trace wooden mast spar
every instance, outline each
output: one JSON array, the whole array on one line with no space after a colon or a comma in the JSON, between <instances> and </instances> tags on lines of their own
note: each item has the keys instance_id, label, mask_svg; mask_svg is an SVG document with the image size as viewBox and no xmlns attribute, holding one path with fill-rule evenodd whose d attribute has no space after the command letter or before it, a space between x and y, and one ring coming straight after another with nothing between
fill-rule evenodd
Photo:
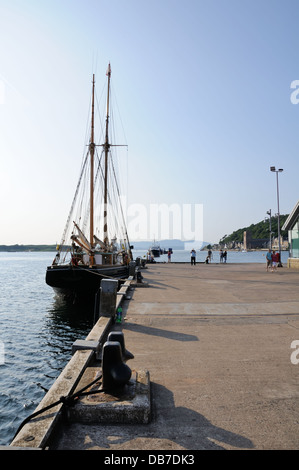
<instances>
[{"instance_id":1,"label":"wooden mast spar","mask_svg":"<svg viewBox=\"0 0 299 470\"><path fill-rule=\"evenodd\" d=\"M108 233L107 213L108 195L108 155L110 147L108 130L109 122L110 81L111 73L111 67L109 62L107 73L108 79L107 102L106 120L105 139L104 147L105 155L104 182L104 243L107 249L109 244ZM92 250L94 247L94 154L95 150L94 133L94 99L95 81L95 77L93 73L92 90L92 105L91 128L91 135L89 148L90 152L90 243ZM94 265L94 255L92 251L90 254L90 266Z\"/></svg>"},{"instance_id":2,"label":"wooden mast spar","mask_svg":"<svg viewBox=\"0 0 299 470\"><path fill-rule=\"evenodd\" d=\"M111 67L109 63L106 75L108 76L107 102L106 120L105 139L104 147L105 155L105 159L104 182L104 226L103 230L104 234L104 242L107 248L109 243L108 236L108 226L107 215L108 193L108 155L110 147L109 140L108 128L109 124L109 109L110 93L110 89Z\"/></svg>"},{"instance_id":3,"label":"wooden mast spar","mask_svg":"<svg viewBox=\"0 0 299 470\"><path fill-rule=\"evenodd\" d=\"M90 240L91 250L94 246L94 189L94 153L95 149L94 136L94 96L95 80L95 76L93 73L92 90L92 107L91 130L91 136L89 148L90 152ZM94 255L92 250L90 253L90 266L94 265Z\"/></svg>"},{"instance_id":4,"label":"wooden mast spar","mask_svg":"<svg viewBox=\"0 0 299 470\"><path fill-rule=\"evenodd\" d=\"M107 99L106 118L105 137L105 141L103 145L105 156L104 179L104 220L103 235L105 248L104 249L105 251L109 251L108 224L108 163L109 152L111 145L109 141L109 134L108 130L109 126L110 91L111 67L109 62L106 74L108 76ZM91 266L95 264L94 253L93 254L94 242L94 156L96 144L94 142L94 99L95 81L95 77L93 73L92 90L92 107L91 130L91 135L89 148L90 152L90 163L91 167L90 174L90 244L91 248L90 255L90 264ZM113 257L111 255L110 259L112 264Z\"/></svg>"}]
</instances>

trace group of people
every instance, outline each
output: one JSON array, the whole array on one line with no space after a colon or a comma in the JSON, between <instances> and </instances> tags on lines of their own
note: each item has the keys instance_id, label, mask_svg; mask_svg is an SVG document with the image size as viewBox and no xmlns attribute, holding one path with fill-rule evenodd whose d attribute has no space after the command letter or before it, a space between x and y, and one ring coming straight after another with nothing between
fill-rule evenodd
<instances>
[{"instance_id":1,"label":"group of people","mask_svg":"<svg viewBox=\"0 0 299 470\"><path fill-rule=\"evenodd\" d=\"M274 249L272 252L270 248L266 256L266 268L268 272L270 267L271 269L272 267L271 272L276 271L278 266L279 266L280 260L280 256L278 251L277 253Z\"/></svg>"},{"instance_id":2,"label":"group of people","mask_svg":"<svg viewBox=\"0 0 299 470\"><path fill-rule=\"evenodd\" d=\"M226 263L227 259L227 253L226 249L224 252L221 248L220 253L220 263Z\"/></svg>"},{"instance_id":3,"label":"group of people","mask_svg":"<svg viewBox=\"0 0 299 470\"><path fill-rule=\"evenodd\" d=\"M280 257L279 253L274 250L269 249L269 250L266 256L267 266L267 270L268 272L271 267L272 271L272 272L277 270L277 267L281 265L280 262ZM223 251L222 248L219 253L220 259L220 263L226 263L227 259L227 250ZM191 265L196 265L196 252L193 248L190 253L191 253ZM209 250L205 262L206 264L211 263L212 256L212 252L213 251Z\"/></svg>"},{"instance_id":4,"label":"group of people","mask_svg":"<svg viewBox=\"0 0 299 470\"><path fill-rule=\"evenodd\" d=\"M191 253L191 265L196 265L196 253L195 249L192 249L190 253ZM212 257L212 250L210 249L209 248L208 253L205 262L207 264L211 263ZM227 253L225 250L224 255L221 249L222 256L221 254L220 258L220 262L226 262L227 257Z\"/></svg>"},{"instance_id":5,"label":"group of people","mask_svg":"<svg viewBox=\"0 0 299 470\"><path fill-rule=\"evenodd\" d=\"M226 263L227 259L227 251L220 250L220 263ZM193 248L190 253L191 253L191 265L196 265L196 252ZM212 257L212 250L208 250L208 254L205 261L206 264L211 263Z\"/></svg>"}]
</instances>

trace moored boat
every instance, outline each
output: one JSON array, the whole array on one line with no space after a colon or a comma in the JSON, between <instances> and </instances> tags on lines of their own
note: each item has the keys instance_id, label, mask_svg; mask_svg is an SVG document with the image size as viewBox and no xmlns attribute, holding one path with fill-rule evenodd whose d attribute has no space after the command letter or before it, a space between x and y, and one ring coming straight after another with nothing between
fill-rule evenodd
<instances>
[{"instance_id":1,"label":"moored boat","mask_svg":"<svg viewBox=\"0 0 299 470\"><path fill-rule=\"evenodd\" d=\"M121 197L113 159L113 150L121 145L112 144L109 133L111 68L109 63L107 73L107 92L106 113L103 140L102 144L95 144L95 78L93 74L92 87L90 140L87 146L88 150L84 158L75 195L63 234L61 243L57 248L57 252L52 265L47 267L46 276L46 283L58 293L73 298L89 297L91 301L99 288L103 278L113 278L121 281L129 276L129 264L133 259L126 226L123 209L121 203ZM102 152L97 153L100 147Z\"/></svg>"}]
</instances>

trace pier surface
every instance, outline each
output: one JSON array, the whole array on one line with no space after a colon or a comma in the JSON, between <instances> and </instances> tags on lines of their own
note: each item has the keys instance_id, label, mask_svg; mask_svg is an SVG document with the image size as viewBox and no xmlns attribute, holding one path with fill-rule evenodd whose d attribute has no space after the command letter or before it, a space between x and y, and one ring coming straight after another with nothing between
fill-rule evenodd
<instances>
[{"instance_id":1,"label":"pier surface","mask_svg":"<svg viewBox=\"0 0 299 470\"><path fill-rule=\"evenodd\" d=\"M299 449L299 362L299 300L299 272L285 267L273 273L267 272L264 264L200 264L193 266L186 264L162 264L156 263L142 271L144 283L148 283L148 287L136 288L124 305L125 318L121 326L127 347L136 357L127 364L133 369L146 369L150 372L152 400L152 421L148 424L107 425L103 424L71 424L63 426L52 449L139 450L261 449ZM294 342L298 341L295 349Z\"/></svg>"}]
</instances>

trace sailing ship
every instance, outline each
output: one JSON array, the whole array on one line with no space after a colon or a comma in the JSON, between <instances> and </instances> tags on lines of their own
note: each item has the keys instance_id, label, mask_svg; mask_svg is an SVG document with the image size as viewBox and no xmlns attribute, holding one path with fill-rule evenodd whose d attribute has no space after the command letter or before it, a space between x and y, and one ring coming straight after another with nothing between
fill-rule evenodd
<instances>
[{"instance_id":1,"label":"sailing ship","mask_svg":"<svg viewBox=\"0 0 299 470\"><path fill-rule=\"evenodd\" d=\"M88 297L92 300L99 289L103 278L113 278L121 281L129 277L129 263L133 258L126 227L121 201L121 196L113 159L112 149L117 152L116 148L121 146L111 144L109 124L110 110L111 67L109 62L107 73L107 101L105 105L105 123L103 127L102 144L95 144L95 77L93 73L92 86L90 138L86 154L83 161L79 179L60 245L57 246L57 252L52 264L46 268L46 283L53 288L55 292L69 298L75 299ZM97 198L101 195L102 201ZM100 147L102 152L97 152Z\"/></svg>"}]
</instances>

